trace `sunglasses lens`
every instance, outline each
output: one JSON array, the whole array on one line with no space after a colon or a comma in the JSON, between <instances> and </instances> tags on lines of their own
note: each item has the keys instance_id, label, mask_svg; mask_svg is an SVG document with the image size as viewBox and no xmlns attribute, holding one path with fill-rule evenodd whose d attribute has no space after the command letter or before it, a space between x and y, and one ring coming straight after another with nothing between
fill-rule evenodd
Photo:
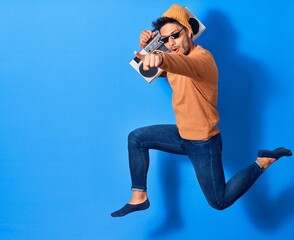
<instances>
[{"instance_id":1,"label":"sunglasses lens","mask_svg":"<svg viewBox=\"0 0 294 240\"><path fill-rule=\"evenodd\" d=\"M167 43L169 41L169 37L166 37L159 40L163 43Z\"/></svg>"},{"instance_id":2,"label":"sunglasses lens","mask_svg":"<svg viewBox=\"0 0 294 240\"><path fill-rule=\"evenodd\" d=\"M173 34L170 36L174 39L177 39L179 37L180 33L181 32L178 32Z\"/></svg>"},{"instance_id":3,"label":"sunglasses lens","mask_svg":"<svg viewBox=\"0 0 294 240\"><path fill-rule=\"evenodd\" d=\"M163 43L167 43L168 42L170 37L173 39L177 39L178 38L180 34L183 29L183 28L178 32L170 35L170 36L162 38L159 40Z\"/></svg>"}]
</instances>

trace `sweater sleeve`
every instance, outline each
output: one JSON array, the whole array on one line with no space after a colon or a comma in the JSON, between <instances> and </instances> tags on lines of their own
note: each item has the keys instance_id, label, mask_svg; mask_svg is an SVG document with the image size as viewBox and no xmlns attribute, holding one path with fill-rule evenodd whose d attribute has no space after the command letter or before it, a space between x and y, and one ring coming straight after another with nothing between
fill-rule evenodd
<instances>
[{"instance_id":1,"label":"sweater sleeve","mask_svg":"<svg viewBox=\"0 0 294 240\"><path fill-rule=\"evenodd\" d=\"M204 79L208 78L216 79L218 74L216 64L210 52L202 48L196 51L192 51L189 55L174 54L168 53L162 53L163 59L162 63L159 67L164 70L168 72L185 76L189 77L193 79Z\"/></svg>"}]
</instances>

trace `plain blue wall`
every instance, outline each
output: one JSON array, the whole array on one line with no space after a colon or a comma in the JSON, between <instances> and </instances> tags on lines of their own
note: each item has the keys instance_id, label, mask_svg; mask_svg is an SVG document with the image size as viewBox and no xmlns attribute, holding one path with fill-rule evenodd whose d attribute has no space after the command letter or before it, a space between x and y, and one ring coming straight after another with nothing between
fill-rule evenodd
<instances>
[{"instance_id":1,"label":"plain blue wall","mask_svg":"<svg viewBox=\"0 0 294 240\"><path fill-rule=\"evenodd\" d=\"M126 203L131 195L127 155L127 135L133 128L158 123L174 123L170 92L166 79L161 79L149 84L127 64L133 57L133 51L138 49L138 38L141 31L151 27L151 22L161 15L174 1L145 1L43 0L12 1L2 0L0 4L0 231L0 239L7 240L128 239L237 239L292 239L294 232L294 163L293 158L283 159L266 172L248 193L230 208L221 212L210 208L203 196L196 181L193 168L186 157L151 151L151 162L148 183L151 208L146 211L132 214L120 219L110 218L110 213ZM181 5L187 5L202 21L208 28L196 42L209 49L214 55L220 71L219 109L221 117L220 127L224 138L224 164L227 177L253 161L259 148L274 148L282 145L294 149L293 76L293 2L286 0L277 1L201 1L177 1Z\"/></svg>"}]
</instances>

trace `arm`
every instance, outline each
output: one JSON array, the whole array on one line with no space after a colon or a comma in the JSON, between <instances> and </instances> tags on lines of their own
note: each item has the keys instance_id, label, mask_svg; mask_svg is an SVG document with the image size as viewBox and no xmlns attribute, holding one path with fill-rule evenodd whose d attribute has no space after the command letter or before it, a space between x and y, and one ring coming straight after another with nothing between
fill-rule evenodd
<instances>
[{"instance_id":1,"label":"arm","mask_svg":"<svg viewBox=\"0 0 294 240\"><path fill-rule=\"evenodd\" d=\"M217 78L218 73L216 64L212 55L206 50L202 49L196 52L193 52L187 56L185 55L165 53L162 54L162 62L159 67L164 70L171 73L182 75L193 78L197 79L209 77Z\"/></svg>"}]
</instances>

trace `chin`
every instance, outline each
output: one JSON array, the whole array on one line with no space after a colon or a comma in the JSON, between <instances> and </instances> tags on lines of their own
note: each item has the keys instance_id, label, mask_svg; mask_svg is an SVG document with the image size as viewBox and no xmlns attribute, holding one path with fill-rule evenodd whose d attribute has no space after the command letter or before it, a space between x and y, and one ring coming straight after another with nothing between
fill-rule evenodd
<instances>
[{"instance_id":1,"label":"chin","mask_svg":"<svg viewBox=\"0 0 294 240\"><path fill-rule=\"evenodd\" d=\"M179 54L184 54L184 50L182 49L178 49L172 53Z\"/></svg>"}]
</instances>

